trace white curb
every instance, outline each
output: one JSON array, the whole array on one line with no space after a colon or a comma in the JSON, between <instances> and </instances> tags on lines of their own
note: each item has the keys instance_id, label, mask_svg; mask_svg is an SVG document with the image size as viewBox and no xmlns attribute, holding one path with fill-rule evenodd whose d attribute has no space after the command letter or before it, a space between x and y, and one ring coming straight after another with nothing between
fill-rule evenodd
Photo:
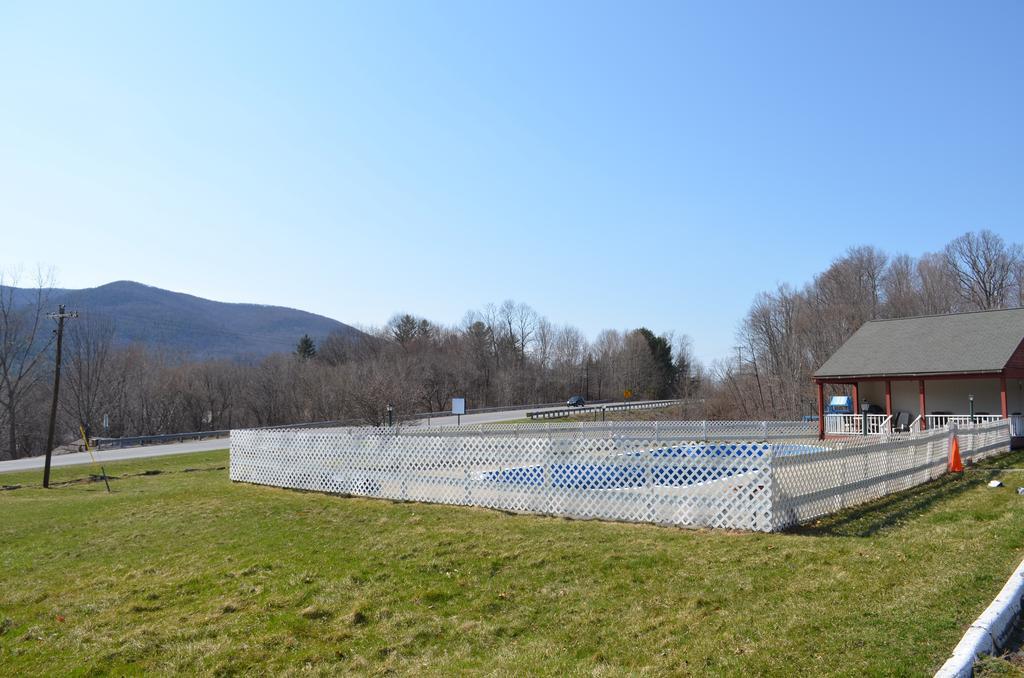
<instances>
[{"instance_id":1,"label":"white curb","mask_svg":"<svg viewBox=\"0 0 1024 678\"><path fill-rule=\"evenodd\" d=\"M1021 612L1024 595L1024 560L1018 566L1000 592L984 612L969 628L954 650L952 655L935 674L935 678L971 678L973 671L973 665L978 655L991 654L1002 648L1012 631L1017 618Z\"/></svg>"}]
</instances>

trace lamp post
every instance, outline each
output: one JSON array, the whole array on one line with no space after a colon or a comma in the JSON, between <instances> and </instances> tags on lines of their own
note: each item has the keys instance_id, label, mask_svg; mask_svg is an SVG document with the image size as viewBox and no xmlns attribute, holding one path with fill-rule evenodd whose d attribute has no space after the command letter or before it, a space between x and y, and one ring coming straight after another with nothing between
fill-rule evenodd
<instances>
[{"instance_id":1,"label":"lamp post","mask_svg":"<svg viewBox=\"0 0 1024 678\"><path fill-rule=\"evenodd\" d=\"M974 394L969 394L968 398L969 400L970 423L975 423Z\"/></svg>"},{"instance_id":2,"label":"lamp post","mask_svg":"<svg viewBox=\"0 0 1024 678\"><path fill-rule=\"evenodd\" d=\"M388 426L392 428L393 422L393 405L389 402L387 406Z\"/></svg>"}]
</instances>

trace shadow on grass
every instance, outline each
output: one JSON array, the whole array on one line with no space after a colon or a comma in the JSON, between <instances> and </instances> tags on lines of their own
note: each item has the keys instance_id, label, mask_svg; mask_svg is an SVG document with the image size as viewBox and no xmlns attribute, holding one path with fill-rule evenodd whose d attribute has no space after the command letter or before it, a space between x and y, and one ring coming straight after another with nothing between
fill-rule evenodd
<instances>
[{"instance_id":1,"label":"shadow on grass","mask_svg":"<svg viewBox=\"0 0 1024 678\"><path fill-rule=\"evenodd\" d=\"M213 467L188 467L177 470L148 470L132 473L124 473L120 475L105 474L105 476L91 472L86 476L59 481L54 481L50 483L51 488L58 488L86 484L108 481L114 481L129 478L143 477L182 473L191 473L205 471L221 471L226 470L227 466L215 466ZM6 490L31 489L41 489L43 483L30 483L6 485L0 485L0 491Z\"/></svg>"},{"instance_id":2,"label":"shadow on grass","mask_svg":"<svg viewBox=\"0 0 1024 678\"><path fill-rule=\"evenodd\" d=\"M969 490L982 486L999 475L1001 469L1020 467L1024 464L1024 450L1019 450L986 460L975 466L969 467L963 475L946 475L934 481L819 519L812 523L788 530L791 534L817 536L871 537L881 531L901 525L910 517L921 514L938 504L952 499Z\"/></svg>"},{"instance_id":3,"label":"shadow on grass","mask_svg":"<svg viewBox=\"0 0 1024 678\"><path fill-rule=\"evenodd\" d=\"M948 475L920 486L821 518L812 523L791 529L788 533L809 536L870 537L884 530L902 525L909 517L921 514L937 504L954 498L969 490L982 486L997 475L998 471L978 468L969 470L964 475Z\"/></svg>"}]
</instances>

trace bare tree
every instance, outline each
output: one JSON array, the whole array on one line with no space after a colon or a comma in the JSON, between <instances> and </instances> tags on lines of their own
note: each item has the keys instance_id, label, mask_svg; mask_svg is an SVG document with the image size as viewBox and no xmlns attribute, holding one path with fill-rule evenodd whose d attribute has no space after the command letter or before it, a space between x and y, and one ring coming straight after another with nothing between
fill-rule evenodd
<instances>
[{"instance_id":1,"label":"bare tree","mask_svg":"<svg viewBox=\"0 0 1024 678\"><path fill-rule=\"evenodd\" d=\"M105 316L84 312L77 321L68 327L63 372L64 388L61 393L62 410L71 420L73 426L82 425L96 430L106 407L112 399L111 388L117 376L111 368L115 327L112 320Z\"/></svg>"},{"instance_id":2,"label":"bare tree","mask_svg":"<svg viewBox=\"0 0 1024 678\"><path fill-rule=\"evenodd\" d=\"M623 341L621 333L615 330L603 330L597 337L591 349L591 353L594 359L594 367L592 375L592 390L597 399L602 399L611 395L614 389L621 385L615 380L619 372L619 363L622 357Z\"/></svg>"},{"instance_id":3,"label":"bare tree","mask_svg":"<svg viewBox=\"0 0 1024 678\"><path fill-rule=\"evenodd\" d=\"M42 369L54 339L47 316L51 286L49 278L42 274L38 275L33 288L17 289L17 276L0 273L0 407L4 409L7 435L5 448L0 451L0 459L16 458L31 451L19 448L19 428L29 392L41 385L44 376Z\"/></svg>"},{"instance_id":4,"label":"bare tree","mask_svg":"<svg viewBox=\"0 0 1024 678\"><path fill-rule=\"evenodd\" d=\"M917 263L917 277L920 283L919 294L919 301L922 315L935 315L955 312L959 305L959 294L957 278L948 266L944 254L926 253Z\"/></svg>"},{"instance_id":5,"label":"bare tree","mask_svg":"<svg viewBox=\"0 0 1024 678\"><path fill-rule=\"evenodd\" d=\"M958 281L960 295L971 308L982 310L1004 308L1011 299L1015 271L1022 257L1020 245L1008 246L1000 236L988 230L970 232L952 241L944 251L946 264Z\"/></svg>"},{"instance_id":6,"label":"bare tree","mask_svg":"<svg viewBox=\"0 0 1024 678\"><path fill-rule=\"evenodd\" d=\"M890 261L882 277L882 286L885 306L884 315L888 317L908 317L921 314L922 310L921 305L920 282L918 276L918 270L913 259L908 255L903 254L895 257Z\"/></svg>"}]
</instances>

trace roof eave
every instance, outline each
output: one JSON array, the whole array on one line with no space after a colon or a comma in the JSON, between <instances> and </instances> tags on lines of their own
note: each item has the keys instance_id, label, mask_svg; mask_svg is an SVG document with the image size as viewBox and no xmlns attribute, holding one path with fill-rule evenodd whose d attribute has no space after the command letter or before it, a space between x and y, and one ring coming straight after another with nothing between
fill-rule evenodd
<instances>
[{"instance_id":1,"label":"roof eave","mask_svg":"<svg viewBox=\"0 0 1024 678\"><path fill-rule=\"evenodd\" d=\"M996 369L930 372L904 372L849 374L824 374L816 373L812 376L814 380L846 380L869 379L902 378L931 378L944 376L959 377L976 375L981 376L998 376L1004 373L1005 368L994 368Z\"/></svg>"}]
</instances>

